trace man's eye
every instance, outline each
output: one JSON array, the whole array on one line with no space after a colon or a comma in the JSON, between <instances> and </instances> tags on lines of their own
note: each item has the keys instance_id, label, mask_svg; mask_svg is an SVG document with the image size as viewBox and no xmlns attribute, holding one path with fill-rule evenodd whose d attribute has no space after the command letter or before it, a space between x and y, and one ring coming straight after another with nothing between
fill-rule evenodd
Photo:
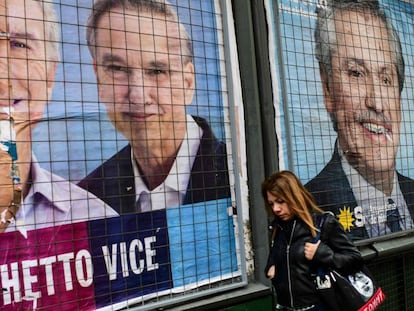
<instances>
[{"instance_id":1,"label":"man's eye","mask_svg":"<svg viewBox=\"0 0 414 311\"><path fill-rule=\"evenodd\" d=\"M129 71L128 67L118 65L114 65L113 64L105 66L105 69L109 71L116 72L127 72Z\"/></svg>"},{"instance_id":2,"label":"man's eye","mask_svg":"<svg viewBox=\"0 0 414 311\"><path fill-rule=\"evenodd\" d=\"M167 74L167 71L166 70L158 69L150 69L146 70L147 75L152 76L157 76L165 74Z\"/></svg>"},{"instance_id":3,"label":"man's eye","mask_svg":"<svg viewBox=\"0 0 414 311\"><path fill-rule=\"evenodd\" d=\"M10 43L11 47L22 48L28 48L28 46L24 43L20 41L16 41L12 40Z\"/></svg>"},{"instance_id":4,"label":"man's eye","mask_svg":"<svg viewBox=\"0 0 414 311\"><path fill-rule=\"evenodd\" d=\"M386 76L386 77L383 78L383 80L384 84L390 86L388 85L392 85L392 80L390 78Z\"/></svg>"},{"instance_id":5,"label":"man's eye","mask_svg":"<svg viewBox=\"0 0 414 311\"><path fill-rule=\"evenodd\" d=\"M358 78L363 76L363 73L360 71L352 69L348 70L348 75L351 76L356 77Z\"/></svg>"}]
</instances>

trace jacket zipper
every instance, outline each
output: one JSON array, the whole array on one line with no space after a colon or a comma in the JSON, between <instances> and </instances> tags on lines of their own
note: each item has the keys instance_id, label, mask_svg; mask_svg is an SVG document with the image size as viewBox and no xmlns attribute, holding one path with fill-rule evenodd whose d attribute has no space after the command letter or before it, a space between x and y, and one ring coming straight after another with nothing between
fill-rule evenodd
<instances>
[{"instance_id":1,"label":"jacket zipper","mask_svg":"<svg viewBox=\"0 0 414 311\"><path fill-rule=\"evenodd\" d=\"M296 219L293 224L293 225L290 237L289 242L287 246L286 253L287 259L288 277L289 291L290 297L291 307L294 307L293 300L292 283L291 279L290 264L290 255L289 257L291 243L293 238L293 236L296 224Z\"/></svg>"}]
</instances>

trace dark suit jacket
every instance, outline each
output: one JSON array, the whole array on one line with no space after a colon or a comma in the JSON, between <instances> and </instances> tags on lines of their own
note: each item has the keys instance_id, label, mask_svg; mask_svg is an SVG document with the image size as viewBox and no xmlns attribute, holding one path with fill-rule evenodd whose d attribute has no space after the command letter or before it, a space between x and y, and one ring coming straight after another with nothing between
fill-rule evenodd
<instances>
[{"instance_id":1,"label":"dark suit jacket","mask_svg":"<svg viewBox=\"0 0 414 311\"><path fill-rule=\"evenodd\" d=\"M337 216L345 209L349 208L350 212L354 215L354 209L357 205L356 199L346 176L342 168L339 154L336 147L331 160L318 175L308 182L305 186L312 194L316 202L322 209L331 211ZM397 172L398 179L401 190L412 218L414 219L414 182L413 180L402 175ZM349 236L354 240L368 238L368 235L364 227L358 227L354 225L350 227Z\"/></svg>"},{"instance_id":2,"label":"dark suit jacket","mask_svg":"<svg viewBox=\"0 0 414 311\"><path fill-rule=\"evenodd\" d=\"M199 117L192 117L203 130L203 135L200 142L200 146L193 165L185 198L183 203L187 204L213 200L230 197L230 192L227 162L226 147L224 143L217 140L207 122L203 119ZM136 196L135 191L134 174L131 162L131 147L129 144L78 183L79 186L91 192L108 204L120 214L134 213Z\"/></svg>"}]
</instances>

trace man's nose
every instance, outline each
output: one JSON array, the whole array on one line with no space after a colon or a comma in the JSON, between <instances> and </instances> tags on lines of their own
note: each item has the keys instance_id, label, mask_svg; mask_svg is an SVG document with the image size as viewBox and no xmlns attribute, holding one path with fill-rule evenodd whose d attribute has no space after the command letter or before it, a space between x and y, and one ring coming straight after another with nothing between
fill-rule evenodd
<instances>
[{"instance_id":1,"label":"man's nose","mask_svg":"<svg viewBox=\"0 0 414 311\"><path fill-rule=\"evenodd\" d=\"M368 83L367 88L366 106L372 109L378 113L383 113L388 101L386 100L388 96L392 96L392 94L389 94L390 88L386 87L382 82L381 78L376 79L372 78Z\"/></svg>"},{"instance_id":2,"label":"man's nose","mask_svg":"<svg viewBox=\"0 0 414 311\"><path fill-rule=\"evenodd\" d=\"M144 103L145 101L145 96L146 90L144 76L142 70L135 70L130 76L129 78L127 88L128 86L128 94L130 102L139 103Z\"/></svg>"}]
</instances>

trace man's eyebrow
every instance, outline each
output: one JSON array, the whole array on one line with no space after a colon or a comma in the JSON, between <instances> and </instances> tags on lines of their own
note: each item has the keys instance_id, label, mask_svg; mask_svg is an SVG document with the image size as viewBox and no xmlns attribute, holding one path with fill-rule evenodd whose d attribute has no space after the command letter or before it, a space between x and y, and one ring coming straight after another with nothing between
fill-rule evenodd
<instances>
[{"instance_id":1,"label":"man's eyebrow","mask_svg":"<svg viewBox=\"0 0 414 311\"><path fill-rule=\"evenodd\" d=\"M366 67L366 63L365 60L353 57L352 58L348 58L344 63L345 66L349 66L350 63L356 63L357 65L365 68ZM389 63L382 66L381 67L380 72L382 73L389 72L393 73L393 69L394 65L393 63Z\"/></svg>"},{"instance_id":2,"label":"man's eyebrow","mask_svg":"<svg viewBox=\"0 0 414 311\"><path fill-rule=\"evenodd\" d=\"M34 34L35 33L21 32L11 32L10 34L10 38L15 38L31 40L39 40L39 37Z\"/></svg>"},{"instance_id":3,"label":"man's eyebrow","mask_svg":"<svg viewBox=\"0 0 414 311\"><path fill-rule=\"evenodd\" d=\"M118 62L122 64L125 64L125 59L120 56L111 54L112 53L106 53L102 56L102 60L101 64L116 62ZM149 62L145 68L149 68L156 69L165 70L169 69L169 64L164 61L154 61L156 60Z\"/></svg>"},{"instance_id":4,"label":"man's eyebrow","mask_svg":"<svg viewBox=\"0 0 414 311\"><path fill-rule=\"evenodd\" d=\"M365 68L365 61L362 59L357 58L353 57L349 58L348 57L344 63L344 64L348 66L351 63L355 63L360 66L364 66Z\"/></svg>"},{"instance_id":5,"label":"man's eyebrow","mask_svg":"<svg viewBox=\"0 0 414 311\"><path fill-rule=\"evenodd\" d=\"M121 56L114 55L110 53L105 53L102 58L102 62L124 62L123 58L119 57Z\"/></svg>"},{"instance_id":6,"label":"man's eyebrow","mask_svg":"<svg viewBox=\"0 0 414 311\"><path fill-rule=\"evenodd\" d=\"M151 68L160 69L165 69L169 68L169 67L168 63L164 61L159 61L160 60L156 61L151 61L149 64L149 65Z\"/></svg>"}]
</instances>

